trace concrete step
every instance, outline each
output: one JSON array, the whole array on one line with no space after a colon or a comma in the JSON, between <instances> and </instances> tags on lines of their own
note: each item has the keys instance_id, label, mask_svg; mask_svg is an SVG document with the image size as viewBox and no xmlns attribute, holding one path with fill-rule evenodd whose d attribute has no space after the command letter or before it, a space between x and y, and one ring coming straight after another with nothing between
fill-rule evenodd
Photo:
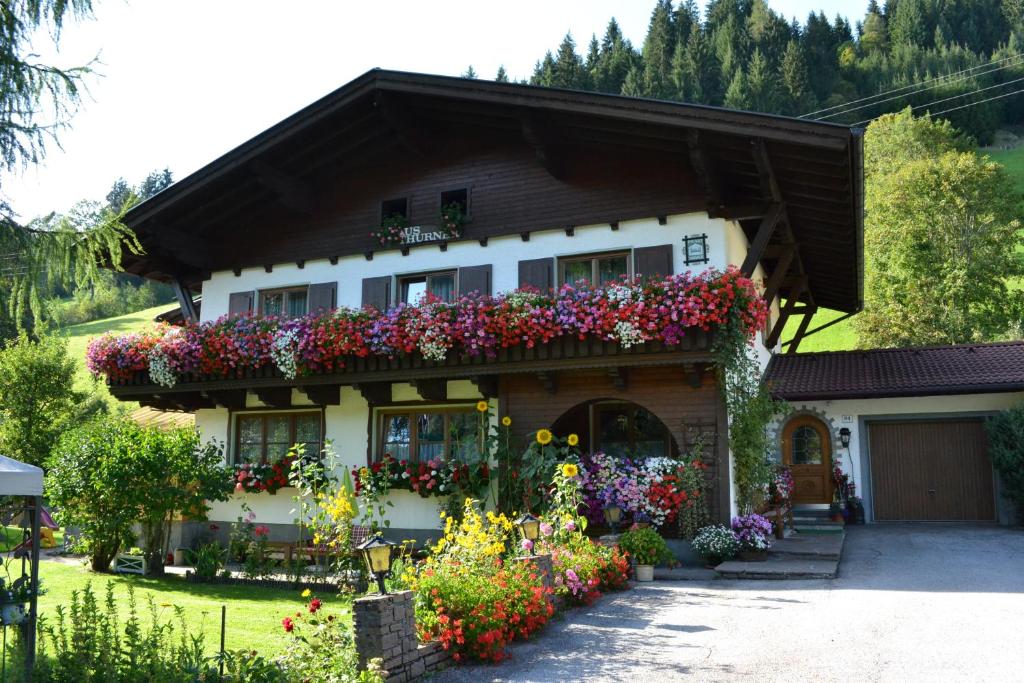
<instances>
[{"instance_id":1,"label":"concrete step","mask_svg":"<svg viewBox=\"0 0 1024 683\"><path fill-rule=\"evenodd\" d=\"M799 526L795 528L797 535L839 535L844 533L843 527L825 526Z\"/></svg>"},{"instance_id":2,"label":"concrete step","mask_svg":"<svg viewBox=\"0 0 1024 683\"><path fill-rule=\"evenodd\" d=\"M844 526L845 522L841 520L837 521L833 521L828 517L820 517L812 516L794 515L793 518L794 525L798 526L801 525L828 526Z\"/></svg>"},{"instance_id":3,"label":"concrete step","mask_svg":"<svg viewBox=\"0 0 1024 683\"><path fill-rule=\"evenodd\" d=\"M717 574L724 579L742 579L796 580L803 579L831 579L836 577L839 563L838 559L818 559L775 557L770 556L767 561L755 562L729 561L714 567Z\"/></svg>"},{"instance_id":4,"label":"concrete step","mask_svg":"<svg viewBox=\"0 0 1024 683\"><path fill-rule=\"evenodd\" d=\"M780 557L790 559L806 559L839 560L841 556L845 535L844 533L829 533L827 534L798 534L779 540L774 540L769 553L769 557Z\"/></svg>"}]
</instances>

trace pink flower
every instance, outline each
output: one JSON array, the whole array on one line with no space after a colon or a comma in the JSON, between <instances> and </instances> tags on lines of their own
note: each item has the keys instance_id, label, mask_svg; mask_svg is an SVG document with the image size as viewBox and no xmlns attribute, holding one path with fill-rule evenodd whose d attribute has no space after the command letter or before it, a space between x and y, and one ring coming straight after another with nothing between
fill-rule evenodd
<instances>
[{"instance_id":1,"label":"pink flower","mask_svg":"<svg viewBox=\"0 0 1024 683\"><path fill-rule=\"evenodd\" d=\"M534 542L528 539L523 539L520 544L523 550L527 552L532 552L534 547Z\"/></svg>"},{"instance_id":2,"label":"pink flower","mask_svg":"<svg viewBox=\"0 0 1024 683\"><path fill-rule=\"evenodd\" d=\"M553 533L553 527L550 523L542 522L539 527L540 532L545 536L551 536Z\"/></svg>"},{"instance_id":3,"label":"pink flower","mask_svg":"<svg viewBox=\"0 0 1024 683\"><path fill-rule=\"evenodd\" d=\"M239 493L244 492L244 488L243 483L240 482L236 483L234 491Z\"/></svg>"},{"instance_id":4,"label":"pink flower","mask_svg":"<svg viewBox=\"0 0 1024 683\"><path fill-rule=\"evenodd\" d=\"M574 521L575 520L569 520L565 523L564 527L566 531L573 531L576 529L576 525Z\"/></svg>"},{"instance_id":5,"label":"pink flower","mask_svg":"<svg viewBox=\"0 0 1024 683\"><path fill-rule=\"evenodd\" d=\"M256 516L254 512L250 510L247 514L246 517L246 521L251 522L255 520Z\"/></svg>"}]
</instances>

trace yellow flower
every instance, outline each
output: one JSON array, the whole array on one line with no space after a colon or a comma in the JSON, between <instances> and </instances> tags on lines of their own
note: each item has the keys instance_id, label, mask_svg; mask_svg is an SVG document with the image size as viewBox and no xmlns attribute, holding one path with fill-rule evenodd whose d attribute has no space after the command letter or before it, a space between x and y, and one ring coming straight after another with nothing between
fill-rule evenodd
<instances>
[{"instance_id":1,"label":"yellow flower","mask_svg":"<svg viewBox=\"0 0 1024 683\"><path fill-rule=\"evenodd\" d=\"M476 405L477 411L482 413L487 411L489 406L487 401L481 399Z\"/></svg>"},{"instance_id":2,"label":"yellow flower","mask_svg":"<svg viewBox=\"0 0 1024 683\"><path fill-rule=\"evenodd\" d=\"M577 434L570 434L567 439L568 446L576 446L579 442L579 438Z\"/></svg>"},{"instance_id":3,"label":"yellow flower","mask_svg":"<svg viewBox=\"0 0 1024 683\"><path fill-rule=\"evenodd\" d=\"M504 416L501 421L501 424L506 427L510 426L512 422L511 418L508 416Z\"/></svg>"},{"instance_id":4,"label":"yellow flower","mask_svg":"<svg viewBox=\"0 0 1024 683\"><path fill-rule=\"evenodd\" d=\"M564 477L568 478L572 478L578 476L578 468L575 464L571 463L566 463L562 465L562 473Z\"/></svg>"},{"instance_id":5,"label":"yellow flower","mask_svg":"<svg viewBox=\"0 0 1024 683\"><path fill-rule=\"evenodd\" d=\"M313 539L313 544L316 545L320 545L321 539L320 535L318 534L314 534Z\"/></svg>"},{"instance_id":6,"label":"yellow flower","mask_svg":"<svg viewBox=\"0 0 1024 683\"><path fill-rule=\"evenodd\" d=\"M367 477L371 474L369 468L364 466L359 471L360 477L362 478Z\"/></svg>"},{"instance_id":7,"label":"yellow flower","mask_svg":"<svg viewBox=\"0 0 1024 683\"><path fill-rule=\"evenodd\" d=\"M538 444L543 445L541 446L550 444L553 438L552 432L547 429L539 429L536 435L536 440Z\"/></svg>"},{"instance_id":8,"label":"yellow flower","mask_svg":"<svg viewBox=\"0 0 1024 683\"><path fill-rule=\"evenodd\" d=\"M311 590L307 588L301 593L301 597L309 597L311 594Z\"/></svg>"}]
</instances>

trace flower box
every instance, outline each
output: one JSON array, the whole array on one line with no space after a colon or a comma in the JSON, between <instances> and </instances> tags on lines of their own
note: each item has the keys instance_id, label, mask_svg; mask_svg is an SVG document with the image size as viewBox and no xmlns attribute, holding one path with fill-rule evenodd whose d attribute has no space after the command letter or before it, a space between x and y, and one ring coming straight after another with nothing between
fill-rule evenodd
<instances>
[{"instance_id":1,"label":"flower box","mask_svg":"<svg viewBox=\"0 0 1024 683\"><path fill-rule=\"evenodd\" d=\"M147 564L145 556L126 553L119 553L115 559L114 572L124 574L137 574L142 575L146 574Z\"/></svg>"}]
</instances>

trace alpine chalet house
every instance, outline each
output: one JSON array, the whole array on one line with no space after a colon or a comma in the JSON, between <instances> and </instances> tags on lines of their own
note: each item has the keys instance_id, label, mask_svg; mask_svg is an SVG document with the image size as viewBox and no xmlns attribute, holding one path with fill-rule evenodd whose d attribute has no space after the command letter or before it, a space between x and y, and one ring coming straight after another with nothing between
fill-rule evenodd
<instances>
[{"instance_id":1,"label":"alpine chalet house","mask_svg":"<svg viewBox=\"0 0 1024 683\"><path fill-rule=\"evenodd\" d=\"M605 287L630 277L649 281L734 267L750 278L770 310L766 326L752 336L763 364L778 350L786 320L799 318L795 349L817 307L855 313L862 305L862 133L843 126L710 107L466 79L373 70L319 100L134 208L126 216L146 251L123 262L125 271L175 285L186 320L251 320L233 328L232 354L262 343L260 316L295 318L330 309L365 309L371 318L430 297L443 302L526 289L545 294L581 280ZM251 367L224 365L225 350L209 352L169 379L164 361L121 364L109 387L117 398L159 408L192 412L204 437L223 442L229 463L274 463L296 442L316 453L328 440L347 468L371 465L388 454L415 462L457 456L458 434L471 434L480 400L526 442L541 428L579 435L581 450L663 456L685 453L700 439L712 482L711 514L724 521L734 508L725 403L713 366L711 311L693 325L648 321L656 336L638 343L630 321L613 336L578 332L583 322L548 318L538 317L521 337L504 317L497 330L478 330L485 351L432 345L437 339L412 335L409 348L393 348L375 338L376 328L330 363L299 351L282 363ZM277 538L293 538L291 493L247 492L213 508L212 520L238 518L241 495ZM389 513L393 538L427 537L438 528L437 500L395 490ZM201 293L201 317L193 301Z\"/></svg>"}]
</instances>

